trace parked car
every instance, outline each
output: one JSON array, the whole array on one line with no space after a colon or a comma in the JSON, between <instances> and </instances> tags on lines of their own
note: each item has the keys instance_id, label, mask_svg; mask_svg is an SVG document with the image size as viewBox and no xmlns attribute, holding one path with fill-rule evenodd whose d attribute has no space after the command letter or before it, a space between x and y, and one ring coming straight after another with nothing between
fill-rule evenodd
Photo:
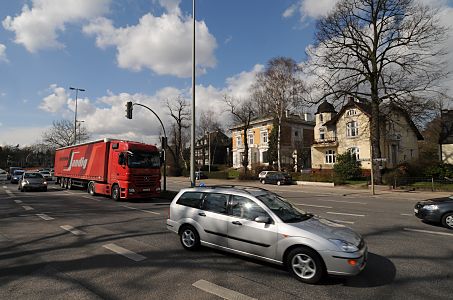
<instances>
[{"instance_id":1,"label":"parked car","mask_svg":"<svg viewBox=\"0 0 453 300\"><path fill-rule=\"evenodd\" d=\"M9 167L8 178L7 180L11 180L12 175L13 175L15 170L22 170L22 168L20 167Z\"/></svg>"},{"instance_id":2,"label":"parked car","mask_svg":"<svg viewBox=\"0 0 453 300\"><path fill-rule=\"evenodd\" d=\"M0 181L6 181L8 180L8 176L6 171L2 169L0 169Z\"/></svg>"},{"instance_id":3,"label":"parked car","mask_svg":"<svg viewBox=\"0 0 453 300\"><path fill-rule=\"evenodd\" d=\"M266 171L268 170L260 172L258 176L260 181L266 177L268 175L266 174L275 173L278 171Z\"/></svg>"},{"instance_id":4,"label":"parked car","mask_svg":"<svg viewBox=\"0 0 453 300\"><path fill-rule=\"evenodd\" d=\"M285 173L277 172L271 172L273 173L268 173L262 180L261 178L261 183L266 184L275 184L279 185L290 184L292 183L292 179L290 175Z\"/></svg>"},{"instance_id":5,"label":"parked car","mask_svg":"<svg viewBox=\"0 0 453 300\"><path fill-rule=\"evenodd\" d=\"M299 280L306 283L317 283L325 274L338 275L356 275L364 269L367 261L367 246L360 234L345 226L300 210L288 201L274 193L257 187L221 186L183 188L175 197L171 203L169 217L166 223L169 230L179 235L182 246L188 250L195 250L201 245L218 249L286 266L290 273Z\"/></svg>"},{"instance_id":6,"label":"parked car","mask_svg":"<svg viewBox=\"0 0 453 300\"><path fill-rule=\"evenodd\" d=\"M16 171L15 169L11 175L11 177L10 182L13 183L18 183L25 171L24 170L20 170L16 169Z\"/></svg>"},{"instance_id":7,"label":"parked car","mask_svg":"<svg viewBox=\"0 0 453 300\"><path fill-rule=\"evenodd\" d=\"M197 180L204 179L208 179L208 176L204 173L201 171L196 171L195 174L195 179Z\"/></svg>"},{"instance_id":8,"label":"parked car","mask_svg":"<svg viewBox=\"0 0 453 300\"><path fill-rule=\"evenodd\" d=\"M19 181L18 188L21 192L23 192L27 190L38 189L43 191L47 191L47 182L43 175L41 173L37 172L24 172L22 176Z\"/></svg>"},{"instance_id":9,"label":"parked car","mask_svg":"<svg viewBox=\"0 0 453 300\"><path fill-rule=\"evenodd\" d=\"M414 210L415 216L423 220L431 222L440 223L447 228L453 229L453 196L448 197L432 199L424 201L420 201L415 205Z\"/></svg>"}]
</instances>

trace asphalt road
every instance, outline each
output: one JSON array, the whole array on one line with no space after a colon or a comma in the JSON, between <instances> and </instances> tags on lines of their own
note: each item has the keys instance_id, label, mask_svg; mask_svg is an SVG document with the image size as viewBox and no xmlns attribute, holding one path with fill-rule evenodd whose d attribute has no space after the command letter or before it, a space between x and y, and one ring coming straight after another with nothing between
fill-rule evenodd
<instances>
[{"instance_id":1,"label":"asphalt road","mask_svg":"<svg viewBox=\"0 0 453 300\"><path fill-rule=\"evenodd\" d=\"M166 230L165 221L167 217L169 201L156 199L130 202L116 202L101 196L92 197L82 190L65 191L51 184L48 192L18 192L15 184L0 184L0 299L257 299L447 299L453 295L453 231L431 224L425 224L413 216L413 206L417 200L443 195L438 193L402 193L379 191L377 196L371 196L368 191L347 189L292 186L265 186L291 200L301 208L332 220L337 220L361 233L367 241L370 253L367 267L359 276L349 278L329 277L318 285L303 284L293 278L281 267L206 248L196 252L185 251L179 243L178 236ZM167 185L171 191L188 185L188 179L169 178ZM219 184L221 181L207 180L206 184Z\"/></svg>"}]
</instances>

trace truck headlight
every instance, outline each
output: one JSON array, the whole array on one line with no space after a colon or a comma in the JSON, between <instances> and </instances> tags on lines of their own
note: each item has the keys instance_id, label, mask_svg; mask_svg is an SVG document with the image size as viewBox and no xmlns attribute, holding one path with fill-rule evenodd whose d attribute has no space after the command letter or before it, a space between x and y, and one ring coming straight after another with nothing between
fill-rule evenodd
<instances>
[{"instance_id":1,"label":"truck headlight","mask_svg":"<svg viewBox=\"0 0 453 300\"><path fill-rule=\"evenodd\" d=\"M135 189L134 188L130 188L127 190L131 193L135 193Z\"/></svg>"},{"instance_id":2,"label":"truck headlight","mask_svg":"<svg viewBox=\"0 0 453 300\"><path fill-rule=\"evenodd\" d=\"M359 250L355 245L349 242L339 239L329 239L330 243L331 242L338 247L341 251L348 252L355 252Z\"/></svg>"}]
</instances>

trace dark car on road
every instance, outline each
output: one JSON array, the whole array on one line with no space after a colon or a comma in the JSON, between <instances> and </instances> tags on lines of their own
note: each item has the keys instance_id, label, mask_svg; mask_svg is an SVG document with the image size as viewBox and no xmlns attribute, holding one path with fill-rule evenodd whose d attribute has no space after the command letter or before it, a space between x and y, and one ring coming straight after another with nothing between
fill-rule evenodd
<instances>
[{"instance_id":1,"label":"dark car on road","mask_svg":"<svg viewBox=\"0 0 453 300\"><path fill-rule=\"evenodd\" d=\"M18 183L25 171L23 170L14 170L12 174L11 175L10 182L13 183Z\"/></svg>"},{"instance_id":2,"label":"dark car on road","mask_svg":"<svg viewBox=\"0 0 453 300\"><path fill-rule=\"evenodd\" d=\"M279 185L290 184L292 183L292 179L290 175L285 173L279 172L274 172L270 173L267 173L265 177L261 179L261 183L266 184L275 184Z\"/></svg>"},{"instance_id":3,"label":"dark car on road","mask_svg":"<svg viewBox=\"0 0 453 300\"><path fill-rule=\"evenodd\" d=\"M414 210L415 216L421 219L429 222L440 223L444 226L449 229L453 229L453 196L448 197L432 199L424 201L420 201L415 205Z\"/></svg>"},{"instance_id":4,"label":"dark car on road","mask_svg":"<svg viewBox=\"0 0 453 300\"><path fill-rule=\"evenodd\" d=\"M43 175L41 173L35 172L25 172L19 181L18 188L21 192L28 190L37 189L35 190L47 191L47 182Z\"/></svg>"}]
</instances>

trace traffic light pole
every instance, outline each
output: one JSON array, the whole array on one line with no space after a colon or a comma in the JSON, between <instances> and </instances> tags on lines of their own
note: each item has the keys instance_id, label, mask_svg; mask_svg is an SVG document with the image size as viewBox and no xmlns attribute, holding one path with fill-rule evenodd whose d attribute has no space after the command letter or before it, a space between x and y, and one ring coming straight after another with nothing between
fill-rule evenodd
<instances>
[{"instance_id":1,"label":"traffic light pole","mask_svg":"<svg viewBox=\"0 0 453 300\"><path fill-rule=\"evenodd\" d=\"M166 157L167 137L165 129L165 128L160 118L157 114L157 113L147 106L139 103L133 103L129 101L129 102L126 103L126 116L128 119L132 119L132 110L134 105L140 106L145 108L152 112L157 118L159 121L161 125L163 130L164 136L162 139L162 148L164 156L164 160L163 179L164 177L163 184L163 190L166 191L166 162Z\"/></svg>"}]
</instances>

